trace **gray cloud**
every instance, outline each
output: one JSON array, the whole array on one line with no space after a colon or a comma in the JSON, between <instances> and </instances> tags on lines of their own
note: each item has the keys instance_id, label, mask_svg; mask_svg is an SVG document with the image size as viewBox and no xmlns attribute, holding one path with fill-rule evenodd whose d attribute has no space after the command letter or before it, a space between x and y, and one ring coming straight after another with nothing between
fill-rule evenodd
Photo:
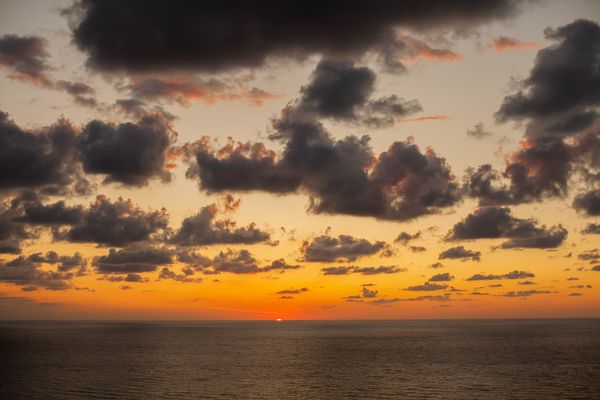
<instances>
[{"instance_id":1,"label":"gray cloud","mask_svg":"<svg viewBox=\"0 0 600 400\"><path fill-rule=\"evenodd\" d=\"M142 117L138 123L124 123L116 125L96 120L89 123L84 127L79 143L83 168L87 173L105 175L105 182L117 182L125 185L144 186L150 179L157 178L163 181L169 181L172 175L166 170L167 158L167 151L175 139L176 135L169 124L169 120L160 114L150 114Z\"/></svg>"},{"instance_id":2,"label":"gray cloud","mask_svg":"<svg viewBox=\"0 0 600 400\"><path fill-rule=\"evenodd\" d=\"M455 278L454 277L448 273L439 273L441 274L436 274L431 277L428 281L431 282L445 282L450 281Z\"/></svg>"},{"instance_id":3,"label":"gray cloud","mask_svg":"<svg viewBox=\"0 0 600 400\"><path fill-rule=\"evenodd\" d=\"M179 245L188 246L210 245L217 244L250 244L268 241L270 237L269 233L256 228L253 223L246 227L236 227L232 221L226 220L220 221L215 219L217 214L217 209L215 205L203 207L198 214L188 217L183 220L180 228L174 234L170 240L171 243Z\"/></svg>"},{"instance_id":4,"label":"gray cloud","mask_svg":"<svg viewBox=\"0 0 600 400\"><path fill-rule=\"evenodd\" d=\"M340 0L323 3L295 1L274 4L270 2L246 2L235 0L212 4L209 8L181 1L165 2L109 2L92 0L76 3L71 9L74 42L88 55L88 65L106 71L129 71L200 70L214 72L244 67L258 67L275 58L302 59L315 54L327 56L359 57L370 51L385 54L389 47L405 46L394 32L399 27L425 31L448 29L466 31L485 22L510 17L519 9L520 1L496 0L474 3L463 1L449 3L439 0L430 0L425 4L417 1L349 4ZM389 63L401 70L396 59Z\"/></svg>"},{"instance_id":5,"label":"gray cloud","mask_svg":"<svg viewBox=\"0 0 600 400\"><path fill-rule=\"evenodd\" d=\"M68 231L55 234L56 238L74 242L89 242L111 246L121 246L150 239L152 235L166 229L168 224L168 216L165 210L146 212L134 205L131 201L120 198L113 203L107 197L99 195L83 214L82 223L71 227Z\"/></svg>"},{"instance_id":6,"label":"gray cloud","mask_svg":"<svg viewBox=\"0 0 600 400\"><path fill-rule=\"evenodd\" d=\"M470 259L474 261L480 261L481 253L482 252L469 250L464 248L464 246L456 246L443 251L439 255L439 260L446 259L461 259L464 261Z\"/></svg>"},{"instance_id":7,"label":"gray cloud","mask_svg":"<svg viewBox=\"0 0 600 400\"><path fill-rule=\"evenodd\" d=\"M547 228L543 225L539 227L535 219L521 219L513 216L510 209L506 207L483 207L470 214L463 220L454 225L447 235L447 240L453 241L492 238L504 238L509 240L502 243L501 247L506 248L554 248L560 246L567 237L567 230L560 225Z\"/></svg>"},{"instance_id":8,"label":"gray cloud","mask_svg":"<svg viewBox=\"0 0 600 400\"><path fill-rule=\"evenodd\" d=\"M368 267L346 266L338 266L336 267L326 267L321 269L324 275L340 275L357 274L368 275L387 274L391 274L405 271L406 269L395 266L386 266Z\"/></svg>"},{"instance_id":9,"label":"gray cloud","mask_svg":"<svg viewBox=\"0 0 600 400\"><path fill-rule=\"evenodd\" d=\"M92 264L96 267L96 271L101 274L137 274L147 272L153 272L160 266L172 263L173 252L166 248L155 247L144 244L131 245L122 249L117 249L111 248L107 254L103 256L95 257Z\"/></svg>"},{"instance_id":10,"label":"gray cloud","mask_svg":"<svg viewBox=\"0 0 600 400\"><path fill-rule=\"evenodd\" d=\"M495 274L490 274L486 275L482 274L475 274L465 280L469 281L481 281L488 280L517 279L532 278L536 276L533 273L525 271L514 270L514 271L499 275Z\"/></svg>"},{"instance_id":11,"label":"gray cloud","mask_svg":"<svg viewBox=\"0 0 600 400\"><path fill-rule=\"evenodd\" d=\"M317 237L306 243L303 247L304 258L306 261L317 262L353 261L360 257L376 254L386 246L385 242L379 241L372 243L365 239L358 239L348 235L339 235L337 238L325 235Z\"/></svg>"}]
</instances>

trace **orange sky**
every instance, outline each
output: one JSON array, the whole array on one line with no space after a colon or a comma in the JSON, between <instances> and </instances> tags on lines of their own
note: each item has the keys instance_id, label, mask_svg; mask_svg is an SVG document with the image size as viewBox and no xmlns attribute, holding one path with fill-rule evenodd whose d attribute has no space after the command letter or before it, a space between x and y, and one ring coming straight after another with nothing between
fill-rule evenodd
<instances>
[{"instance_id":1,"label":"orange sky","mask_svg":"<svg viewBox=\"0 0 600 400\"><path fill-rule=\"evenodd\" d=\"M586 227L600 223L598 215L573 206L576 196L600 188L591 166L589 178L574 166L569 172L567 190L555 195L533 195L490 206L510 208L511 224L525 224L539 236L568 232L554 245L502 245L524 237L507 229L493 238L451 238L452 231L487 203L462 193L449 203L416 211L412 191L440 190L450 197L461 190L468 170L487 163L502 173L505 184L511 176L506 168L516 162L530 165L528 189L545 176L547 155L539 159L525 151L538 145L538 130L548 129L545 120L510 115L504 122L498 116L502 103L523 85L545 48L555 48L563 41L543 34L546 27L561 27L583 17L598 24L600 9L594 0L529 6L507 20L495 20L474 26L471 34L399 28L395 58L406 70L391 70L375 45L351 63L347 57L327 64L327 55L316 52L283 57L277 52L260 65L229 70L99 71L85 63L88 54L73 43L67 19L55 8L14 0L0 5L0 111L7 114L1 127L2 141L16 125L20 135L43 135L61 118L77 138L94 139L90 121L98 120L116 132L127 123L167 141L156 162L152 153L139 161L160 164L140 174L111 172L134 158L90 167L101 150L98 146L66 163L73 176L81 172L92 188L85 193L45 194L40 185L13 185L11 179L20 176L16 166L0 179L0 248L17 240L21 249L0 254L0 319L354 319L564 317L600 316L600 242L598 233L586 233ZM326 142L336 149L348 135L371 137L364 166L371 190L385 197L386 213L349 209L362 193L344 197L350 207L338 198L349 164L307 172L287 169L292 140L285 135L286 111L295 125L300 121L326 132ZM224 171L209 187L208 165L196 161L202 154L220 166L236 157L263 161L275 173L290 174L293 188L275 188L249 180L244 187L228 183ZM335 114L335 104L326 109L326 99L311 98L330 72L318 69L347 69L348 74L363 74L372 86L351 113ZM45 206L61 201L79 216L78 223L23 225L24 210L34 202L23 199L30 189ZM386 156L391 160L399 151L418 151L431 169L421 175L413 170L389 184L381 177ZM103 238L84 222L98 218L93 209L116 208L107 228L135 221L140 237L119 239L119 227ZM100 266L111 250L126 253L140 248L164 251L171 259L144 267L140 260ZM2 45L9 35L41 38L25 61L16 62ZM62 257L80 253L86 262L57 279L61 262L47 262L52 250ZM560 141L570 149L585 149L584 137L597 140L598 120L589 131ZM480 256L443 258L443 251L460 246ZM143 101L143 108L127 111L116 103L125 98ZM377 105L392 98L405 109L400 115ZM181 252L194 253L209 260L201 265L180 259ZM345 234L359 250L352 255L341 243ZM230 260L246 249L252 255L251 261ZM326 274L330 267L349 267L346 274ZM186 221L206 230L185 234ZM405 243L396 239L403 232L416 235ZM529 273L525 278L507 277L513 270ZM9 264L20 256L28 266L14 267ZM320 247L322 238L339 242L324 249ZM235 173L236 179L251 171L248 165ZM378 273L363 272L366 267L385 267ZM451 179L434 175L440 171L451 171ZM477 274L492 276L486 280L468 280ZM25 225L27 235L9 231ZM43 262L29 257L37 253L47 257ZM598 110L600 103L589 103L586 110ZM54 291L48 282L67 284ZM86 83L77 88L59 82ZM444 281L432 277L448 273ZM400 170L400 160L389 169ZM60 189L72 190L74 181ZM10 227L3 238L3 223ZM328 260L321 252L334 252ZM416 213L405 218L406 209Z\"/></svg>"}]
</instances>

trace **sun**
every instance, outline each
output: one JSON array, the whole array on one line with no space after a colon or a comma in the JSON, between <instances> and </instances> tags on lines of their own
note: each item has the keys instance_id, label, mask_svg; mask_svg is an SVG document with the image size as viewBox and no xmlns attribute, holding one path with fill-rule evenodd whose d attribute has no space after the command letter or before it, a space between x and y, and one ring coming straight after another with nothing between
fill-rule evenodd
<instances>
[{"instance_id":1,"label":"sun","mask_svg":"<svg viewBox=\"0 0 600 400\"><path fill-rule=\"evenodd\" d=\"M277 317L276 322L281 322L284 320L282 318L278 318Z\"/></svg>"}]
</instances>

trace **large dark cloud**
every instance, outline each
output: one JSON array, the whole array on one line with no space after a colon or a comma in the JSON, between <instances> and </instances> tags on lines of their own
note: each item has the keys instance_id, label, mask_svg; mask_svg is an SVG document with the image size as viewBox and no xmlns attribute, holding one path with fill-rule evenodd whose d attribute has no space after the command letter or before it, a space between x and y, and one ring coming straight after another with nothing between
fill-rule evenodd
<instances>
[{"instance_id":1,"label":"large dark cloud","mask_svg":"<svg viewBox=\"0 0 600 400\"><path fill-rule=\"evenodd\" d=\"M65 232L56 232L57 239L62 239L73 242L88 242L103 245L120 247L131 243L149 240L151 236L165 230L168 225L168 216L165 210L147 212L135 206L131 201L120 198L114 202L104 196L97 196L97 200L84 211L81 223L71 227Z\"/></svg>"},{"instance_id":2,"label":"large dark cloud","mask_svg":"<svg viewBox=\"0 0 600 400\"><path fill-rule=\"evenodd\" d=\"M59 191L63 187L73 182L77 185L78 191L85 191L87 187L78 173L77 150L78 137L74 128L64 119L51 126L34 130L24 130L15 124L6 113L0 112L0 191L15 189L39 187L50 193Z\"/></svg>"},{"instance_id":3,"label":"large dark cloud","mask_svg":"<svg viewBox=\"0 0 600 400\"><path fill-rule=\"evenodd\" d=\"M436 213L461 201L462 192L446 161L429 148L424 153L410 140L393 143L386 152L376 155L371 149L369 136L351 136L337 140L325 129L319 118L329 117L362 123L364 118L379 119L383 111L374 112L373 108L392 107L389 99L369 100L374 77L370 70L347 62L320 61L310 83L302 89L302 96L285 107L280 114L272 119L271 140L283 144L283 151L279 154L270 150L262 143L238 143L230 141L220 149L213 149L208 137L186 147L187 160L191 164L186 176L200 178L200 188L209 192L232 191L265 191L275 193L305 192L310 196L309 212L371 216L383 219L408 220L424 215Z\"/></svg>"},{"instance_id":4,"label":"large dark cloud","mask_svg":"<svg viewBox=\"0 0 600 400\"><path fill-rule=\"evenodd\" d=\"M539 51L533 68L529 76L521 82L521 90L505 98L497 116L500 121L525 119L529 122L528 135L543 134L567 134L587 128L597 119L597 112L600 105L600 71L597 67L600 62L600 25L591 21L581 19L555 29L549 28L544 32L547 39L556 43Z\"/></svg>"},{"instance_id":5,"label":"large dark cloud","mask_svg":"<svg viewBox=\"0 0 600 400\"><path fill-rule=\"evenodd\" d=\"M171 264L173 257L173 251L166 248L149 246L145 244L129 245L123 249L110 249L108 254L103 256L95 257L93 263L98 273L105 274L131 274L149 272L155 271L160 266Z\"/></svg>"},{"instance_id":6,"label":"large dark cloud","mask_svg":"<svg viewBox=\"0 0 600 400\"><path fill-rule=\"evenodd\" d=\"M210 245L217 244L250 244L268 241L270 237L269 233L256 228L253 223L245 227L235 227L235 223L230 220L215 220L217 213L217 209L215 205L211 205L201 209L199 213L193 216L185 218L182 222L181 227L174 234L170 240L171 243L179 245L188 246Z\"/></svg>"},{"instance_id":7,"label":"large dark cloud","mask_svg":"<svg viewBox=\"0 0 600 400\"><path fill-rule=\"evenodd\" d=\"M167 151L177 136L170 126L169 120L160 114L144 115L138 123L124 123L116 125L94 120L85 126L81 135L80 144L81 157L84 170L88 173L105 175L107 182L116 182L128 185L141 186L147 184L148 180L155 178L169 182L171 175L166 169L167 159Z\"/></svg>"},{"instance_id":8,"label":"large dark cloud","mask_svg":"<svg viewBox=\"0 0 600 400\"><path fill-rule=\"evenodd\" d=\"M444 29L467 30L487 21L509 17L516 11L520 2L508 0L491 0L478 2L460 1L447 2L440 0L398 2L386 1L351 3L339 1L320 2L310 1L292 1L282 2L229 0L216 3L191 3L184 1L104 1L86 0L73 7L71 14L75 18L73 36L75 43L88 54L88 64L103 70L119 70L134 71L177 69L194 69L214 71L239 67L258 67L270 57L305 57L312 54L335 55L361 55L370 50L381 52L398 40L394 32L395 27L413 28L417 30Z\"/></svg>"},{"instance_id":9,"label":"large dark cloud","mask_svg":"<svg viewBox=\"0 0 600 400\"><path fill-rule=\"evenodd\" d=\"M547 39L554 43L538 52L534 65L528 77L519 82L520 89L505 98L496 116L499 122L514 121L523 122L527 131L519 149L507 158L507 165L502 173L493 170L489 164L470 171L465 182L468 194L479 198L482 205L514 204L543 200L548 197L566 197L573 176L580 175L591 191L597 189L600 165L600 135L597 130L600 108L600 72L597 67L600 62L600 26L595 22L581 19L555 29L549 27L545 32Z\"/></svg>"},{"instance_id":10,"label":"large dark cloud","mask_svg":"<svg viewBox=\"0 0 600 400\"><path fill-rule=\"evenodd\" d=\"M338 238L325 235L321 235L305 243L302 250L306 261L317 262L353 261L360 257L376 254L386 247L386 243L382 241L371 242L365 239L360 239L347 235L341 235L337 237Z\"/></svg>"},{"instance_id":11,"label":"large dark cloud","mask_svg":"<svg viewBox=\"0 0 600 400\"><path fill-rule=\"evenodd\" d=\"M509 157L506 167L502 173L495 170L488 163L468 171L465 183L466 192L471 196L479 199L481 205L517 204L541 200L548 197L560 197L566 195L570 176L574 168L573 163L577 149L572 145L566 143L562 138L545 136L532 138L523 141L520 148Z\"/></svg>"},{"instance_id":12,"label":"large dark cloud","mask_svg":"<svg viewBox=\"0 0 600 400\"><path fill-rule=\"evenodd\" d=\"M287 193L301 190L309 194L310 200L309 211L316 213L341 214L376 217L381 219L408 220L424 215L436 213L459 202L461 198L461 191L446 161L429 148L424 154L412 141L394 142L388 150L376 156L371 149L368 136L359 137L351 136L335 141L313 114L308 114L290 105L273 122L274 131L270 138L284 143L284 149L280 157L260 143L234 144L230 143L219 150L212 149L207 139L188 147L191 165L187 177L200 177L200 188L210 192L230 190L239 191L261 190L276 193Z\"/></svg>"},{"instance_id":13,"label":"large dark cloud","mask_svg":"<svg viewBox=\"0 0 600 400\"><path fill-rule=\"evenodd\" d=\"M318 117L329 118L361 124L370 127L381 127L394 125L395 119L422 110L417 100L406 101L395 95L376 99L370 99L375 88L376 74L368 68L356 66L350 62L327 60L321 60L313 71L310 82L300 90L302 94L296 107L305 112L314 114Z\"/></svg>"},{"instance_id":14,"label":"large dark cloud","mask_svg":"<svg viewBox=\"0 0 600 400\"><path fill-rule=\"evenodd\" d=\"M539 226L535 219L521 219L513 216L510 209L506 207L483 207L470 214L463 220L454 225L447 236L447 240L453 241L492 238L504 238L509 240L502 243L502 248L554 248L560 246L567 237L567 230L560 225L547 228L543 225Z\"/></svg>"}]
</instances>

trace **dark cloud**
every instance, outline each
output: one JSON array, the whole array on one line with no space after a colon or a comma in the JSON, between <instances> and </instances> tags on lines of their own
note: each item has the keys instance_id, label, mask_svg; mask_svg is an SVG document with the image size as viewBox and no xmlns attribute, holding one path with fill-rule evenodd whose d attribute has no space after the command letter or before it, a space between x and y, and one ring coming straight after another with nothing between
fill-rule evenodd
<instances>
[{"instance_id":1,"label":"dark cloud","mask_svg":"<svg viewBox=\"0 0 600 400\"><path fill-rule=\"evenodd\" d=\"M470 259L474 261L480 261L481 252L477 251L472 251L464 248L464 246L458 246L447 249L439 254L439 260L446 259L461 259L464 261Z\"/></svg>"},{"instance_id":2,"label":"dark cloud","mask_svg":"<svg viewBox=\"0 0 600 400\"><path fill-rule=\"evenodd\" d=\"M15 219L19 216L18 211L13 208L8 202L0 202L0 254L19 254L21 251L21 244L24 240L31 239L36 237L35 233L22 224L15 222Z\"/></svg>"},{"instance_id":3,"label":"dark cloud","mask_svg":"<svg viewBox=\"0 0 600 400\"><path fill-rule=\"evenodd\" d=\"M376 290L371 290L366 287L363 287L362 290L362 297L365 298L373 298L377 297L378 293L378 291Z\"/></svg>"},{"instance_id":4,"label":"dark cloud","mask_svg":"<svg viewBox=\"0 0 600 400\"><path fill-rule=\"evenodd\" d=\"M5 67L11 69L10 78L40 85L49 85L50 81L47 75L49 68L46 62L48 55L46 51L46 40L40 37L28 36L20 36L9 34L0 37L0 67Z\"/></svg>"},{"instance_id":5,"label":"dark cloud","mask_svg":"<svg viewBox=\"0 0 600 400\"><path fill-rule=\"evenodd\" d=\"M93 263L98 273L105 274L136 274L155 271L160 266L172 263L173 252L166 248L155 247L142 244L131 245L123 249L117 249L111 248L107 254L103 256L95 257Z\"/></svg>"},{"instance_id":6,"label":"dark cloud","mask_svg":"<svg viewBox=\"0 0 600 400\"><path fill-rule=\"evenodd\" d=\"M6 113L0 112L0 191L4 191L14 189L39 187L50 193L73 182L77 183L79 189L86 189L79 174L77 147L78 136L74 128L65 120L60 120L54 125L34 130L24 130L15 124Z\"/></svg>"},{"instance_id":7,"label":"dark cloud","mask_svg":"<svg viewBox=\"0 0 600 400\"><path fill-rule=\"evenodd\" d=\"M177 281L183 283L198 283L202 282L202 278L193 278L194 270L189 268L183 268L181 273L177 273L173 271L167 267L163 267L160 272L158 278L160 280L172 280Z\"/></svg>"},{"instance_id":8,"label":"dark cloud","mask_svg":"<svg viewBox=\"0 0 600 400\"><path fill-rule=\"evenodd\" d=\"M600 60L600 27L596 22L580 19L556 29L548 28L545 32L546 38L556 43L539 51L533 68L527 78L521 82L521 90L505 98L496 118L502 122L509 120L529 120L527 131L529 135L556 133L567 134L587 128L597 119L597 112L600 105L600 93L597 89L600 85L600 72L597 67Z\"/></svg>"},{"instance_id":9,"label":"dark cloud","mask_svg":"<svg viewBox=\"0 0 600 400\"><path fill-rule=\"evenodd\" d=\"M415 1L397 3L392 1L365 3L293 1L274 4L266 1L248 2L233 0L206 5L185 2L137 1L126 2L90 0L76 3L71 9L74 42L88 55L88 65L107 71L123 70L132 72L152 70L191 69L214 71L243 67L259 67L272 58L304 58L313 54L332 56L360 56L369 51L381 52L399 40L394 31L398 26L417 30L448 29L464 31L491 20L507 18L515 13L520 5L518 1L500 0L477 2L460 1L449 3L439 0L431 0L426 3Z\"/></svg>"},{"instance_id":10,"label":"dark cloud","mask_svg":"<svg viewBox=\"0 0 600 400\"><path fill-rule=\"evenodd\" d=\"M600 261L600 250L596 249L585 251L578 255L578 259L585 261L589 261L591 263L595 263L599 261Z\"/></svg>"},{"instance_id":11,"label":"dark cloud","mask_svg":"<svg viewBox=\"0 0 600 400\"><path fill-rule=\"evenodd\" d=\"M360 257L376 254L386 246L386 242L378 241L372 243L365 239L360 239L347 235L339 235L337 238L325 235L314 238L311 242L306 242L302 249L305 261L318 262L353 261Z\"/></svg>"},{"instance_id":12,"label":"dark cloud","mask_svg":"<svg viewBox=\"0 0 600 400\"><path fill-rule=\"evenodd\" d=\"M177 253L177 260L183 263L187 264L187 266L191 267L197 270L200 270L210 266L211 262L212 262L210 258L203 256L196 252L191 251L187 249L179 249Z\"/></svg>"},{"instance_id":13,"label":"dark cloud","mask_svg":"<svg viewBox=\"0 0 600 400\"><path fill-rule=\"evenodd\" d=\"M85 274L85 269L86 261L78 252L72 256L60 256L54 252L49 252L44 255L40 253L36 253L26 257L21 256L6 262L0 261L0 282L11 283L20 286L23 291L30 291L39 289L54 290L65 290L73 288L72 284L72 280L75 276ZM42 269L42 264L48 264L56 266L55 270Z\"/></svg>"},{"instance_id":14,"label":"dark cloud","mask_svg":"<svg viewBox=\"0 0 600 400\"><path fill-rule=\"evenodd\" d=\"M324 275L340 275L357 274L368 275L387 274L391 274L405 271L406 269L395 266L385 266L369 267L347 266L338 266L336 267L326 267L321 269Z\"/></svg>"},{"instance_id":15,"label":"dark cloud","mask_svg":"<svg viewBox=\"0 0 600 400\"><path fill-rule=\"evenodd\" d=\"M597 189L578 195L574 200L573 206L579 211L581 211L590 216L600 216L600 189Z\"/></svg>"},{"instance_id":16,"label":"dark cloud","mask_svg":"<svg viewBox=\"0 0 600 400\"><path fill-rule=\"evenodd\" d=\"M50 226L63 225L77 225L83 220L83 208L80 206L75 206L71 207L67 206L63 200L50 204L43 204L38 200L23 204L23 214L15 219L15 221L35 225L46 225Z\"/></svg>"},{"instance_id":17,"label":"dark cloud","mask_svg":"<svg viewBox=\"0 0 600 400\"><path fill-rule=\"evenodd\" d=\"M377 99L371 99L375 86L376 74L367 67L359 67L351 62L328 60L321 60L316 67L311 76L311 81L301 89L302 95L298 101L298 109L318 117L350 122L375 128L394 125L395 119L400 118L415 112L421 111L421 107L416 100L406 101L394 95Z\"/></svg>"},{"instance_id":18,"label":"dark cloud","mask_svg":"<svg viewBox=\"0 0 600 400\"><path fill-rule=\"evenodd\" d=\"M480 274L475 274L465 280L469 281L483 281L488 280L517 279L532 278L536 276L532 273L525 271L514 270L508 273L503 274L499 275L495 274L486 274L488 275Z\"/></svg>"},{"instance_id":19,"label":"dark cloud","mask_svg":"<svg viewBox=\"0 0 600 400\"><path fill-rule=\"evenodd\" d=\"M276 294L285 295L294 295L303 293L309 291L309 289L305 287L298 289L288 289L277 291Z\"/></svg>"},{"instance_id":20,"label":"dark cloud","mask_svg":"<svg viewBox=\"0 0 600 400\"><path fill-rule=\"evenodd\" d=\"M210 147L206 139L202 144L187 148L192 153L191 166L186 176L200 178L200 188L210 192L218 192L227 190L240 191L253 191L257 190L275 193L286 193L295 191L299 188L302 178L300 172L278 162L275 152L266 149L262 143L235 143L231 141L221 149L213 151Z\"/></svg>"},{"instance_id":21,"label":"dark cloud","mask_svg":"<svg viewBox=\"0 0 600 400\"><path fill-rule=\"evenodd\" d=\"M578 173L593 192L597 188L600 147L600 136L594 128L600 120L600 91L596 90L600 83L600 73L597 66L600 61L600 27L596 22L580 19L556 29L548 28L545 32L547 39L555 42L537 53L535 64L527 78L521 81L518 91L506 97L496 116L498 121L505 122L510 120L525 123L526 135L518 150L508 157L507 165L503 173L495 171L488 164L468 172L466 180L466 191L471 196L479 198L481 205L515 204L542 200L548 197L565 197L568 193L568 185ZM576 201L575 206L584 212L588 208ZM583 194L582 199L593 199L593 195Z\"/></svg>"},{"instance_id":22,"label":"dark cloud","mask_svg":"<svg viewBox=\"0 0 600 400\"><path fill-rule=\"evenodd\" d=\"M448 285L443 284L439 284L427 282L421 285L410 286L404 289L406 291L433 291L440 290L448 288Z\"/></svg>"},{"instance_id":23,"label":"dark cloud","mask_svg":"<svg viewBox=\"0 0 600 400\"><path fill-rule=\"evenodd\" d=\"M573 164L576 149L559 137L537 137L524 140L519 149L510 156L506 168L502 174L494 169L488 163L475 169L469 169L465 178L465 190L468 195L478 198L481 205L517 204L535 201L548 197L564 197L567 193L569 177L573 170Z\"/></svg>"},{"instance_id":24,"label":"dark cloud","mask_svg":"<svg viewBox=\"0 0 600 400\"><path fill-rule=\"evenodd\" d=\"M95 91L92 87L82 82L73 82L69 81L59 80L54 83L53 86L57 90L65 92L70 95L74 102L79 105L86 107L94 108L99 107L99 105L95 97Z\"/></svg>"},{"instance_id":25,"label":"dark cloud","mask_svg":"<svg viewBox=\"0 0 600 400\"><path fill-rule=\"evenodd\" d=\"M120 247L131 243L149 240L151 236L167 229L168 223L168 215L165 210L146 212L134 205L131 201L120 198L113 203L106 196L99 195L89 208L84 211L81 223L70 228L65 232L55 232L56 239L62 239L73 242L89 242L103 245Z\"/></svg>"},{"instance_id":26,"label":"dark cloud","mask_svg":"<svg viewBox=\"0 0 600 400\"><path fill-rule=\"evenodd\" d=\"M527 286L532 285L536 285L536 282L531 281L527 280L528 281L522 281L517 284Z\"/></svg>"},{"instance_id":27,"label":"dark cloud","mask_svg":"<svg viewBox=\"0 0 600 400\"><path fill-rule=\"evenodd\" d=\"M542 294L549 294L556 293L551 291L543 290L542 291L533 289L534 290L516 291L510 291L503 294L500 296L509 297L528 297L533 295Z\"/></svg>"},{"instance_id":28,"label":"dark cloud","mask_svg":"<svg viewBox=\"0 0 600 400\"><path fill-rule=\"evenodd\" d=\"M587 234L600 234L600 224L594 223L589 223L591 224L587 224L585 228L582 231L582 233Z\"/></svg>"},{"instance_id":29,"label":"dark cloud","mask_svg":"<svg viewBox=\"0 0 600 400\"><path fill-rule=\"evenodd\" d=\"M486 130L483 123L479 122L472 128L467 130L466 132L467 136L477 139L483 139L485 138L493 135L494 134Z\"/></svg>"},{"instance_id":30,"label":"dark cloud","mask_svg":"<svg viewBox=\"0 0 600 400\"><path fill-rule=\"evenodd\" d=\"M470 214L451 229L446 238L451 241L490 238L504 238L509 240L502 243L501 247L506 248L554 248L560 246L567 237L567 230L560 225L547 228L543 225L539 227L535 219L521 219L513 216L510 209L506 207L483 207Z\"/></svg>"},{"instance_id":31,"label":"dark cloud","mask_svg":"<svg viewBox=\"0 0 600 400\"><path fill-rule=\"evenodd\" d=\"M176 231L170 241L171 243L179 245L188 246L210 245L217 244L251 244L268 241L270 237L269 233L261 230L251 224L246 227L235 227L235 222L228 220L215 220L217 213L217 208L214 204L201 209L199 213L193 216L185 218L182 222L180 229Z\"/></svg>"},{"instance_id":32,"label":"dark cloud","mask_svg":"<svg viewBox=\"0 0 600 400\"><path fill-rule=\"evenodd\" d=\"M427 281L432 282L445 282L450 281L455 278L454 277L448 273L442 273L434 275Z\"/></svg>"},{"instance_id":33,"label":"dark cloud","mask_svg":"<svg viewBox=\"0 0 600 400\"><path fill-rule=\"evenodd\" d=\"M428 267L435 269L445 268L443 264L439 262L436 262L432 264Z\"/></svg>"},{"instance_id":34,"label":"dark cloud","mask_svg":"<svg viewBox=\"0 0 600 400\"><path fill-rule=\"evenodd\" d=\"M411 241L417 239L421 237L421 233L420 231L413 234L411 234L407 232L401 232L394 240L394 242L403 244L404 245L408 244Z\"/></svg>"},{"instance_id":35,"label":"dark cloud","mask_svg":"<svg viewBox=\"0 0 600 400\"><path fill-rule=\"evenodd\" d=\"M237 191L248 191L257 190L275 193L289 193L301 190L309 195L309 211L315 213L356 215L395 220L408 220L424 215L438 213L444 208L451 207L461 200L461 190L445 160L437 156L433 150L427 149L424 153L411 141L393 143L388 150L376 156L371 149L368 136L359 137L351 136L336 141L319 121L316 113L301 99L288 105L272 122L273 132L270 136L271 140L283 143L284 148L280 155L267 149L263 143L236 143L231 141L221 149L215 150L207 138L187 147L187 159L190 164L187 177L200 177L200 188L210 192L230 190Z\"/></svg>"},{"instance_id":36,"label":"dark cloud","mask_svg":"<svg viewBox=\"0 0 600 400\"><path fill-rule=\"evenodd\" d=\"M83 168L87 173L105 175L105 182L117 182L125 185L144 186L150 179L157 178L165 182L171 180L171 175L166 168L167 160L167 151L175 139L176 134L171 127L168 119L160 114L150 114L142 117L138 123L124 123L116 125L95 120L87 124L81 133L80 146L81 157Z\"/></svg>"},{"instance_id":37,"label":"dark cloud","mask_svg":"<svg viewBox=\"0 0 600 400\"><path fill-rule=\"evenodd\" d=\"M258 260L256 260L248 250L234 251L229 249L222 251L213 258L211 264L211 269L205 269L203 273L214 274L224 273L222 272L237 274L250 274L263 273L275 271L283 272L286 270L292 270L301 268L301 265L292 265L287 263L282 259L275 260L268 264L260 266Z\"/></svg>"}]
</instances>

